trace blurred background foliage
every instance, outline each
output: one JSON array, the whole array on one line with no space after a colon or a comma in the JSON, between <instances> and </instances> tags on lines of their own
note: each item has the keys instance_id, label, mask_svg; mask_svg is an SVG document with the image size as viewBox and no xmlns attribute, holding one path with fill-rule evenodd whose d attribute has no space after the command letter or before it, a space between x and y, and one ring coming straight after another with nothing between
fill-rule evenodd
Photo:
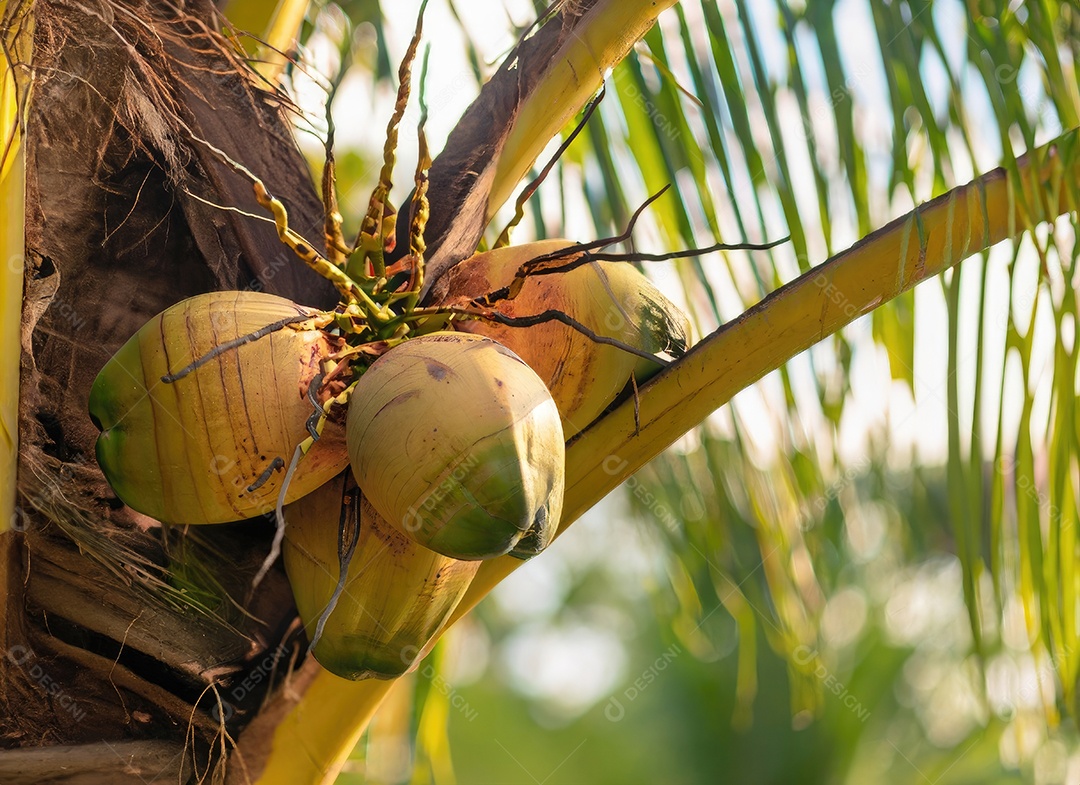
<instances>
[{"instance_id":1,"label":"blurred background foliage","mask_svg":"<svg viewBox=\"0 0 1080 785\"><path fill-rule=\"evenodd\" d=\"M1076 215L997 247L863 317L747 390L613 494L456 628L380 713L340 783L917 783L1076 782L1080 777L1076 727L1080 576L1077 572L1078 420ZM555 235L585 240L620 232L636 205L668 183L675 186L645 214L632 241L639 251L791 237L771 252L719 255L647 268L706 334L796 276L915 206L1079 125L1080 7L1075 0L687 0L673 8L611 75L601 107L530 202L514 242ZM310 5L303 40L285 80L301 111L296 127L316 173L322 166L326 81L347 67L334 106L345 223L355 226L375 178L400 58L418 5L360 1ZM525 2L432 0L427 12L429 139L438 151L461 111L542 6ZM397 196L405 198L416 153L416 101L402 126ZM492 224L489 243L513 213L512 204ZM243 1L226 9L242 28Z\"/></svg>"}]
</instances>

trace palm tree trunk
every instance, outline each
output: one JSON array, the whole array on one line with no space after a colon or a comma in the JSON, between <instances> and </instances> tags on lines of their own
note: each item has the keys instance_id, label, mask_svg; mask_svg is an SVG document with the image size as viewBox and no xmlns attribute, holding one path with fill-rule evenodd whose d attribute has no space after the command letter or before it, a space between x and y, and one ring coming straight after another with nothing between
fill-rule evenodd
<instances>
[{"instance_id":1,"label":"palm tree trunk","mask_svg":"<svg viewBox=\"0 0 1080 785\"><path fill-rule=\"evenodd\" d=\"M257 211L251 188L194 139L203 138L260 171L273 172L272 187L289 202L295 226L306 232L321 227L322 211L275 95L260 90L216 29L219 21L211 3L188 3L185 10L166 4L36 2L32 55L35 77L26 128L26 244L19 416L18 515L22 531L0 536L6 560L0 679L0 738L6 746L55 746L65 760L86 760L86 782L94 780L102 740L114 747L155 738L204 760L222 727L211 708L211 685L226 685L282 642L294 625L291 594L282 573L275 573L242 614L219 598L181 592L169 569L211 565L226 552L237 570L224 586L238 597L268 548L268 526L225 527L185 541L118 503L93 460L96 429L86 413L89 386L102 364L146 319L181 298L212 289L258 288L319 306L334 301L332 289L286 255L272 228L214 205ZM272 679L266 677L236 702L235 723L251 716ZM28 765L26 756L0 759L0 780L6 781ZM120 753L125 759L142 754L138 745ZM163 748L157 744L144 748L156 760Z\"/></svg>"}]
</instances>

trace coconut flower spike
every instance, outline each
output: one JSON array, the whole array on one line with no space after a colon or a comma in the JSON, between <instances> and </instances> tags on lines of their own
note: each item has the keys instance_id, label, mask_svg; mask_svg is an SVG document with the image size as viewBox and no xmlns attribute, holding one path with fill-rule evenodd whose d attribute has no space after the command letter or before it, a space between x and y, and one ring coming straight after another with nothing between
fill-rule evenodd
<instances>
[{"instance_id":1,"label":"coconut flower spike","mask_svg":"<svg viewBox=\"0 0 1080 785\"><path fill-rule=\"evenodd\" d=\"M351 61L353 41L351 37L342 44L341 59L342 66L330 83L325 108L325 120L328 127L324 147L324 163L321 180L321 191L324 208L324 248L327 260L340 269L344 269L348 258L354 251L346 245L342 231L343 220L337 196L336 179L336 163L334 148L336 130L332 109L337 92L349 70L347 64Z\"/></svg>"},{"instance_id":2,"label":"coconut flower spike","mask_svg":"<svg viewBox=\"0 0 1080 785\"><path fill-rule=\"evenodd\" d=\"M358 258L351 261L347 267L352 274L358 276L367 273L366 267L369 263L378 288L384 282L386 274L385 257L386 238L393 235L393 222L388 220L388 210L398 138L398 128L407 106L411 88L411 71L422 35L424 13L428 0L423 0L418 13L415 31L399 67L399 85L394 110L387 126L383 155L383 161L378 183L372 193L367 213L362 222L354 247L360 254Z\"/></svg>"}]
</instances>

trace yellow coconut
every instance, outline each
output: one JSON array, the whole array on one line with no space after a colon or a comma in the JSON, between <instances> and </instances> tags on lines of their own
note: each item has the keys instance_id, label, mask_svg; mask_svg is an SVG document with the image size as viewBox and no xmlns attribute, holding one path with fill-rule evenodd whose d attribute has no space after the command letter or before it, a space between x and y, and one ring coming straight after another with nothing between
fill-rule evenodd
<instances>
[{"instance_id":1,"label":"yellow coconut","mask_svg":"<svg viewBox=\"0 0 1080 785\"><path fill-rule=\"evenodd\" d=\"M657 289L647 277L627 262L592 262L565 272L527 277L517 296L494 303L494 309L505 316L517 318L539 315L549 310L560 311L598 335L621 342L649 354L670 358L681 356L690 345L690 327L687 317ZM481 320L455 321L455 329L495 338L525 360L548 386L562 416L565 435L568 439L592 423L627 385L633 373L639 385L663 367L617 347L596 342L571 326L553 320L525 328ZM555 253L572 245L570 240L556 239L497 249L475 255L452 268L434 289L441 303L459 303L509 287L522 264L540 256ZM578 258L581 254L567 253L566 263Z\"/></svg>"},{"instance_id":2,"label":"yellow coconut","mask_svg":"<svg viewBox=\"0 0 1080 785\"><path fill-rule=\"evenodd\" d=\"M405 672L450 615L470 584L481 562L454 560L427 549L401 534L376 512L345 472L309 495L285 508L286 527L283 551L285 565L300 615L310 639L314 637L338 585L340 575L339 532L344 531L346 543L355 542L346 570L346 579L331 612L326 616L312 650L317 660L328 670L347 679L392 678Z\"/></svg>"},{"instance_id":3,"label":"yellow coconut","mask_svg":"<svg viewBox=\"0 0 1080 785\"><path fill-rule=\"evenodd\" d=\"M349 405L347 432L351 467L360 486L377 511L401 532L441 554L462 559L488 558L510 552L534 525L546 533L560 518L564 486L564 437L557 408L543 382L529 366L507 348L482 336L444 332L414 338L392 349L362 374Z\"/></svg>"},{"instance_id":4,"label":"yellow coconut","mask_svg":"<svg viewBox=\"0 0 1080 785\"><path fill-rule=\"evenodd\" d=\"M324 358L334 351L333 340L318 330L286 327L224 352L171 384L163 380L219 346L276 323L312 315L314 311L277 296L253 292L217 292L186 299L150 320L106 364L91 387L90 415L102 431L96 445L97 460L116 494L130 507L165 522L198 524L226 522L258 516L272 511L288 463L297 444L307 437L306 423L313 410L307 391ZM299 464L285 501L306 495L341 471L348 461L343 428L329 423L321 438Z\"/></svg>"}]
</instances>

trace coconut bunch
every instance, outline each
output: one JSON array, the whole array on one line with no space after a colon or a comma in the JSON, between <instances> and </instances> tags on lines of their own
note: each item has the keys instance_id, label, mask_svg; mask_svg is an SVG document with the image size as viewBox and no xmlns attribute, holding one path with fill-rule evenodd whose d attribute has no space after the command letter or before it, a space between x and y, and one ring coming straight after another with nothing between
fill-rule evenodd
<instances>
[{"instance_id":1,"label":"coconut bunch","mask_svg":"<svg viewBox=\"0 0 1080 785\"><path fill-rule=\"evenodd\" d=\"M623 391L645 380L689 347L688 320L632 264L601 251L606 242L578 245L564 239L495 249L461 261L437 281L423 303L428 156L420 127L421 154L410 212L408 251L391 264L397 216L388 201L394 146L387 144L383 172L355 243L344 240L335 201L332 156L323 171L327 216L324 253L289 227L286 209L248 169L225 160L251 179L257 200L273 217L280 237L306 265L332 282L342 297L334 310L322 311L262 292L214 292L184 300L151 319L105 364L91 388L89 414L101 432L95 445L99 464L118 497L131 508L166 523L198 526L273 516L279 529L258 581L283 549L285 566L315 658L343 678L394 677L408 669L457 606L482 560L506 555L526 559L543 552L558 530L565 485L565 442L595 420ZM419 26L405 60L392 133L408 98L409 66L419 40Z\"/></svg>"},{"instance_id":2,"label":"coconut bunch","mask_svg":"<svg viewBox=\"0 0 1080 785\"><path fill-rule=\"evenodd\" d=\"M214 524L281 513L286 569L317 659L333 672L348 678L396 676L407 669L457 605L481 560L506 554L527 559L543 551L557 530L564 495L564 441L597 417L632 379L642 381L661 366L643 358L686 350L687 321L634 267L618 262L588 262L563 273L532 278L477 319L482 298L511 285L524 262L568 248L563 260L579 259L570 241L549 241L476 254L453 268L439 304L413 311L424 316L385 333L346 298L333 312L321 312L272 295L254 292L215 292L183 300L147 322L106 364L91 387L90 415L101 430L96 446L99 464L120 499L142 513L172 524ZM554 309L567 317L568 323L539 317Z\"/></svg>"}]
</instances>

